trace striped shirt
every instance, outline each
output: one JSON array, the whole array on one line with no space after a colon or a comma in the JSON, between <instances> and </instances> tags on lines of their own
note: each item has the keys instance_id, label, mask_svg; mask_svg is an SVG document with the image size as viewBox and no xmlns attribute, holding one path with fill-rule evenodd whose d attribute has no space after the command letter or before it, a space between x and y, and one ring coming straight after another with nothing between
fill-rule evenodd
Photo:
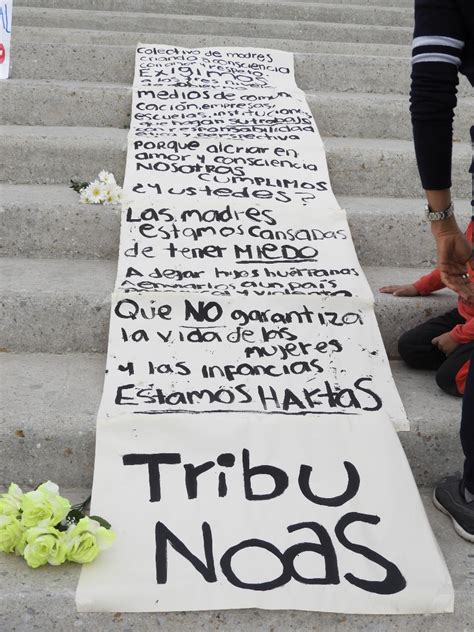
<instances>
[{"instance_id":1,"label":"striped shirt","mask_svg":"<svg viewBox=\"0 0 474 632\"><path fill-rule=\"evenodd\" d=\"M451 188L452 137L452 128L456 98L459 72L464 73L474 86L474 0L415 0L415 26L412 47L412 64L410 104L416 155L422 183L424 188L437 190Z\"/></svg>"}]
</instances>

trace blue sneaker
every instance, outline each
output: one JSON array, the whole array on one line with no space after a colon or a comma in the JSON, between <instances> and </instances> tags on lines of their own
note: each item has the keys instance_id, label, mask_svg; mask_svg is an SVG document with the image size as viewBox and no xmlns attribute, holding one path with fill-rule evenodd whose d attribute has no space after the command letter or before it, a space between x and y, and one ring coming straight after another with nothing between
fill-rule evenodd
<instances>
[{"instance_id":1,"label":"blue sneaker","mask_svg":"<svg viewBox=\"0 0 474 632\"><path fill-rule=\"evenodd\" d=\"M465 499L463 482L461 478L457 476L449 476L439 482L434 491L433 496L433 502L436 508L451 518L455 531L459 536L468 541L474 543L474 502L467 502Z\"/></svg>"}]
</instances>

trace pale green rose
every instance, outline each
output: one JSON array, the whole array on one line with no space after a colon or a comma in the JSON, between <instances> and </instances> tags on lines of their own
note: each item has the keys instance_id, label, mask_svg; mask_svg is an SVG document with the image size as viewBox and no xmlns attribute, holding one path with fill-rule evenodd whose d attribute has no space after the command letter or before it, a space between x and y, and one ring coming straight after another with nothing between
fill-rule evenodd
<instances>
[{"instance_id":1,"label":"pale green rose","mask_svg":"<svg viewBox=\"0 0 474 632\"><path fill-rule=\"evenodd\" d=\"M37 568L48 563L55 566L59 565L65 562L66 558L66 548L64 534L51 526L44 528L32 528L27 530L26 537L26 545L24 549L23 556L28 565L32 568Z\"/></svg>"},{"instance_id":2,"label":"pale green rose","mask_svg":"<svg viewBox=\"0 0 474 632\"><path fill-rule=\"evenodd\" d=\"M115 533L101 526L97 521L93 520L88 517L84 517L75 526L71 526L66 533L67 551L67 560L82 564L90 563L98 556L99 552L109 547L115 539Z\"/></svg>"},{"instance_id":3,"label":"pale green rose","mask_svg":"<svg viewBox=\"0 0 474 632\"><path fill-rule=\"evenodd\" d=\"M28 530L27 530L23 528L22 535L15 548L15 554L18 556L23 556L27 543L27 536Z\"/></svg>"},{"instance_id":4,"label":"pale green rose","mask_svg":"<svg viewBox=\"0 0 474 632\"><path fill-rule=\"evenodd\" d=\"M0 515L11 515L15 516L15 517L19 515L22 501L23 493L20 487L14 483L11 483L9 487L8 492L0 495Z\"/></svg>"},{"instance_id":5,"label":"pale green rose","mask_svg":"<svg viewBox=\"0 0 474 632\"><path fill-rule=\"evenodd\" d=\"M23 513L21 519L23 525L28 528L35 527L51 527L55 526L63 520L69 512L71 508L70 502L59 495L59 489L57 485L49 481L39 486L35 491L29 492L23 495L21 507Z\"/></svg>"},{"instance_id":6,"label":"pale green rose","mask_svg":"<svg viewBox=\"0 0 474 632\"><path fill-rule=\"evenodd\" d=\"M16 547L20 541L23 533L23 529L21 524L17 518L13 515L0 515L0 552L10 553L14 552Z\"/></svg>"}]
</instances>

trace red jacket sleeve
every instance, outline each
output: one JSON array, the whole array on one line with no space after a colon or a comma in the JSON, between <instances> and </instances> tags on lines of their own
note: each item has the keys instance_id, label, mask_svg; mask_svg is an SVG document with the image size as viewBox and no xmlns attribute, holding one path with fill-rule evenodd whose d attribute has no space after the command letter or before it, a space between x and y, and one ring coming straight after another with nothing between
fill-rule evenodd
<instances>
[{"instance_id":1,"label":"red jacket sleeve","mask_svg":"<svg viewBox=\"0 0 474 632\"><path fill-rule=\"evenodd\" d=\"M433 271L417 280L414 284L420 295L427 295L432 293L445 287L444 283L441 280L440 271L437 269L433 270Z\"/></svg>"},{"instance_id":2,"label":"red jacket sleeve","mask_svg":"<svg viewBox=\"0 0 474 632\"><path fill-rule=\"evenodd\" d=\"M458 325L451 330L450 334L453 339L460 344L463 344L474 341L474 317L464 323L463 325Z\"/></svg>"}]
</instances>

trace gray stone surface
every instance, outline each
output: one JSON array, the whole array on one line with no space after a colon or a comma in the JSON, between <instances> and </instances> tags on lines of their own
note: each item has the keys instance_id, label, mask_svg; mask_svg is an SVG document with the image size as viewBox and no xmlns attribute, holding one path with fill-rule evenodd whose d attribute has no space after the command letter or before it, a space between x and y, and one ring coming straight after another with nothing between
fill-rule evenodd
<instances>
[{"instance_id":1,"label":"gray stone surface","mask_svg":"<svg viewBox=\"0 0 474 632\"><path fill-rule=\"evenodd\" d=\"M71 177L89 180L104 168L114 173L118 181L123 181L126 151L126 131L112 128L4 126L0 142L0 172L4 182L43 184L68 183ZM409 197L420 195L421 191L412 142L388 139L326 138L325 144L333 191L336 195ZM470 179L466 169L471 159L471 147L466 143L456 143L453 152L453 190L455 195L466 198L470 193Z\"/></svg>"},{"instance_id":2,"label":"gray stone surface","mask_svg":"<svg viewBox=\"0 0 474 632\"><path fill-rule=\"evenodd\" d=\"M10 351L21 351L62 353L70 351L91 352L106 350L110 300L115 274L115 263L111 261L0 258L0 338L4 347ZM402 268L367 267L365 271L375 293L375 311L389 357L397 357L396 342L401 332L436 314L452 309L455 304L455 295L447 289L428 297L400 298L378 293L378 288L389 283L404 283L416 280L425 270Z\"/></svg>"},{"instance_id":3,"label":"gray stone surface","mask_svg":"<svg viewBox=\"0 0 474 632\"><path fill-rule=\"evenodd\" d=\"M47 80L32 80L12 79L4 84L0 93L0 123L6 125L107 127L128 128L130 122L131 90L129 86L103 83L77 82L63 82ZM337 137L381 138L412 140L411 124L408 115L408 96L392 95L312 92L307 94L307 99L322 136ZM454 130L454 138L456 142L468 140L474 102L474 98L458 99Z\"/></svg>"},{"instance_id":4,"label":"gray stone surface","mask_svg":"<svg viewBox=\"0 0 474 632\"><path fill-rule=\"evenodd\" d=\"M35 79L48 79L85 81L123 83L128 84L132 82L134 63L133 48L129 46L83 45L76 45L57 43L32 43L24 43L16 52L11 73L12 78ZM410 65L409 58L391 57L379 57L367 55L350 55L350 65L346 54L295 53L295 72L298 85L303 90L316 91L359 92L389 94L407 94L409 89ZM470 96L470 89L467 80L462 79L459 88L459 96ZM390 76L390 82L386 81L386 76Z\"/></svg>"},{"instance_id":5,"label":"gray stone surface","mask_svg":"<svg viewBox=\"0 0 474 632\"><path fill-rule=\"evenodd\" d=\"M4 181L19 183L56 183L69 184L71 177L77 177L82 180L91 180L104 168L114 173L118 180L123 181L126 151L127 131L111 128L10 126L4 126L0 140L0 172Z\"/></svg>"},{"instance_id":6,"label":"gray stone surface","mask_svg":"<svg viewBox=\"0 0 474 632\"><path fill-rule=\"evenodd\" d=\"M337 195L392 197L407 197L420 195L421 190L412 143L408 141L381 139L364 139L326 138L325 146L333 191ZM470 183L466 168L471 159L471 148L466 144L456 144L453 150L453 194L466 198L470 193Z\"/></svg>"},{"instance_id":7,"label":"gray stone surface","mask_svg":"<svg viewBox=\"0 0 474 632\"><path fill-rule=\"evenodd\" d=\"M117 84L84 82L62 82L49 79L38 80L30 79L11 79L3 84L0 93L0 125L39 126L64 126L129 128L131 108L131 86Z\"/></svg>"},{"instance_id":8,"label":"gray stone surface","mask_svg":"<svg viewBox=\"0 0 474 632\"><path fill-rule=\"evenodd\" d=\"M435 246L429 227L424 219L423 210L425 202L423 198L398 198L356 197L338 196L338 203L346 210L353 240L361 263L366 266L414 267L435 266L436 260ZM466 227L471 215L470 199L453 201L460 226Z\"/></svg>"},{"instance_id":9,"label":"gray stone surface","mask_svg":"<svg viewBox=\"0 0 474 632\"><path fill-rule=\"evenodd\" d=\"M128 614L124 613L78 614L75 610L74 599L79 573L78 566L44 567L32 572L21 559L12 556L2 557L0 569L2 588L0 595L0 628L6 632L29 632L36 629L42 632L63 632L82 629L104 632L149 632L160 630L167 632L286 632L417 632L468 632L473 629L474 607L472 592L474 587L472 546L456 536L447 518L433 507L430 498L432 490L422 490L422 496L428 516L452 575L456 598L454 614L401 616L366 616L293 611L244 610L177 613ZM74 496L81 499L87 494L87 490L75 490Z\"/></svg>"},{"instance_id":10,"label":"gray stone surface","mask_svg":"<svg viewBox=\"0 0 474 632\"><path fill-rule=\"evenodd\" d=\"M0 185L0 256L17 257L50 258L117 259L118 254L120 223L120 205L88 205L80 203L78 194L66 186L52 185Z\"/></svg>"},{"instance_id":11,"label":"gray stone surface","mask_svg":"<svg viewBox=\"0 0 474 632\"><path fill-rule=\"evenodd\" d=\"M90 486L92 482L96 416L102 391L105 354L0 353L0 371L2 378L2 396L0 400L0 452L6 456L0 461L0 488L12 480L33 486L48 476L66 486ZM398 433L417 480L420 485L429 485L441 477L459 468L462 458L457 432L460 419L460 400L444 394L436 385L432 372L410 370L399 361L391 364L395 380L411 423L411 431Z\"/></svg>"},{"instance_id":12,"label":"gray stone surface","mask_svg":"<svg viewBox=\"0 0 474 632\"><path fill-rule=\"evenodd\" d=\"M111 261L94 262L85 260L75 261L19 259L2 258L0 262L0 339L4 348L11 351L18 350L47 351L54 353L70 351L105 351L107 342L110 301L110 296L114 280L116 263Z\"/></svg>"},{"instance_id":13,"label":"gray stone surface","mask_svg":"<svg viewBox=\"0 0 474 632\"><path fill-rule=\"evenodd\" d=\"M12 481L33 486L48 478L62 485L92 487L96 418L102 390L105 365L105 355L95 354L26 354L0 353L1 392L0 407L0 452L4 455L0 462L0 486L6 486Z\"/></svg>"},{"instance_id":14,"label":"gray stone surface","mask_svg":"<svg viewBox=\"0 0 474 632\"><path fill-rule=\"evenodd\" d=\"M406 57L410 55L410 48L408 44L403 45L399 44L366 42L339 41L325 40L320 38L313 40L278 38L273 37L261 38L249 37L248 33L239 36L234 33L227 35L214 35L202 33L191 34L183 33L170 33L163 31L156 33L149 31L137 32L110 30L61 29L56 28L18 26L12 34L12 46L17 47L29 42L60 42L81 45L103 45L136 46L137 42L169 43L172 39L173 45L189 47L210 46L248 46L265 47L303 53L346 54L372 55ZM164 19L171 19L168 15Z\"/></svg>"},{"instance_id":15,"label":"gray stone surface","mask_svg":"<svg viewBox=\"0 0 474 632\"><path fill-rule=\"evenodd\" d=\"M23 0L14 10L13 79L3 83L0 98L0 121L5 124L0 139L0 169L13 184L0 190L0 333L0 488L13 479L33 486L48 476L64 485L84 488L77 497L85 497L91 485L96 413L102 388L105 354L77 352L105 350L118 239L119 209L79 205L74 193L64 190L71 176L92 177L104 166L120 174L124 165L125 130L128 124L134 45L139 39L188 46L223 45L271 46L295 51L298 84L309 92L309 101L326 142L335 191L342 206L346 207L359 256L375 289L388 282L410 282L424 271L399 267L428 265L434 251L426 226L421 223L421 195L410 140L407 100L413 0L335 0L331 3L271 0ZM425 493L429 514L453 576L457 598L455 615L404 617L371 617L253 610L204 613L76 615L73 601L78 568L29 570L17 559L0 558L0 632L60 632L88 628L108 632L186 631L307 632L391 632L396 631L465 632L474 629L472 548L455 536L447 519L433 510ZM419 484L428 485L462 464L458 438L460 401L440 393L431 373L411 371L393 361L392 370L413 427L399 435ZM454 296L446 294L430 298L402 299L376 294L376 311L389 352L394 355L396 339L402 330L454 304ZM467 197L469 184L465 169L469 159L468 147L456 143L455 170L458 193ZM474 105L472 98L461 99L455 133L456 140L464 139ZM462 81L460 95L473 95Z\"/></svg>"},{"instance_id":16,"label":"gray stone surface","mask_svg":"<svg viewBox=\"0 0 474 632\"><path fill-rule=\"evenodd\" d=\"M12 78L37 79L47 79L53 76L57 79L68 81L72 79L80 81L131 83L133 72L133 48L123 46L85 46L49 43L29 43L21 46L15 57L15 62L12 66ZM298 84L303 90L316 91L360 92L390 94L406 94L409 89L410 63L408 58L352 55L349 66L347 56L342 54L305 54L295 53L295 71ZM459 96L469 96L469 89L465 79L460 81ZM386 81L387 76L391 76L391 82Z\"/></svg>"},{"instance_id":17,"label":"gray stone surface","mask_svg":"<svg viewBox=\"0 0 474 632\"><path fill-rule=\"evenodd\" d=\"M404 7L394 7L353 5L349 7L339 4L302 2L297 4L281 0L270 2L263 0L238 0L231 2L224 0L28 0L25 4L31 7L62 9L137 12L148 12L156 15L173 13L179 15L205 16L289 20L350 23L355 24L369 24L389 26L411 26L413 18L411 9Z\"/></svg>"},{"instance_id":18,"label":"gray stone surface","mask_svg":"<svg viewBox=\"0 0 474 632\"><path fill-rule=\"evenodd\" d=\"M236 36L277 39L282 38L290 40L289 45L295 40L348 42L376 42L384 44L396 44L409 45L411 36L411 27L395 26L383 26L345 23L296 21L297 20L265 20L233 18L216 18L208 16L193 16L192 20L174 15L158 15L143 13L124 13L108 11L97 11L93 12L76 10L30 8L21 6L15 8L15 23L20 26L65 28L86 29L101 31L105 28L109 31L125 31L133 33L145 32L150 33L166 33L171 40L175 34L192 36L200 34L207 37L220 36Z\"/></svg>"},{"instance_id":19,"label":"gray stone surface","mask_svg":"<svg viewBox=\"0 0 474 632\"><path fill-rule=\"evenodd\" d=\"M76 193L63 185L0 185L0 256L43 258L85 258L116 259L118 251L120 220L120 209L114 205L99 206L81 204ZM382 263L386 267L406 266L419 267L434 265L435 254L434 246L429 228L424 220L422 199L350 197L340 196L338 202L347 212L353 240L362 265L376 266ZM470 201L454 200L460 225L466 225L470 216Z\"/></svg>"}]
</instances>

